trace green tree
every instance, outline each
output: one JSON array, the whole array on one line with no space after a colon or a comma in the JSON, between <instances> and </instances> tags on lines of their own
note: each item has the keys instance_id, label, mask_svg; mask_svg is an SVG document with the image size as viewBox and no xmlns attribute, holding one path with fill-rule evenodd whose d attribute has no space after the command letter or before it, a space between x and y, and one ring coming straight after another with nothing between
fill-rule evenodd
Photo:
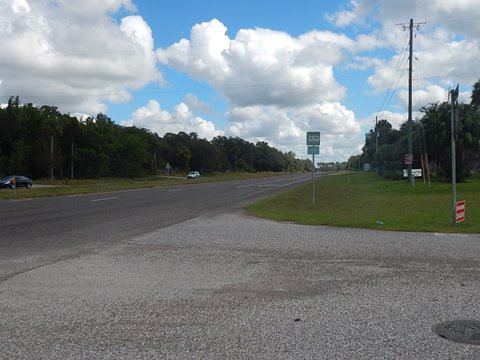
<instances>
[{"instance_id":1,"label":"green tree","mask_svg":"<svg viewBox=\"0 0 480 360\"><path fill-rule=\"evenodd\" d=\"M471 104L476 110L480 110L480 80L476 82L473 87L471 97Z\"/></svg>"}]
</instances>

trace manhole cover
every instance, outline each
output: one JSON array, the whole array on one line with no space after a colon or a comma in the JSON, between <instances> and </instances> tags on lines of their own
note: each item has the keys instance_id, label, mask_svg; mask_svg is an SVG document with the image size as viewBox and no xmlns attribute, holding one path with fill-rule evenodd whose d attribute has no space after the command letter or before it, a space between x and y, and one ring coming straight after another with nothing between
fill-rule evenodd
<instances>
[{"instance_id":1,"label":"manhole cover","mask_svg":"<svg viewBox=\"0 0 480 360\"><path fill-rule=\"evenodd\" d=\"M456 320L444 322L435 326L433 330L440 336L447 339L454 341L463 343L470 344L480 345L480 321L470 320Z\"/></svg>"}]
</instances>

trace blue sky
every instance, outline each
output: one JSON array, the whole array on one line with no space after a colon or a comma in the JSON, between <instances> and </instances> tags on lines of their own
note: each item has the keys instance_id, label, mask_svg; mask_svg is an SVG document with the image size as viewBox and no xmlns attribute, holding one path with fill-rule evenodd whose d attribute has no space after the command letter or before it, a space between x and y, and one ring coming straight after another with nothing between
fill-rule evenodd
<instances>
[{"instance_id":1,"label":"blue sky","mask_svg":"<svg viewBox=\"0 0 480 360\"><path fill-rule=\"evenodd\" d=\"M188 0L166 2L166 4L155 1L135 1L138 11L149 24L159 24L152 29L156 47L167 47L183 38L189 38L192 25L218 18L228 29L227 33L232 39L240 29L266 28L286 32L293 36L298 36L310 31L317 29L335 31L335 26L327 19L326 14L333 14L349 4L333 1L303 0L299 6L298 1L249 0L235 3L215 0L199 2ZM124 118L124 113L135 110L139 101L147 101L151 93L157 93L165 107L170 109L181 101L185 92L194 91L202 100L214 105L222 114L228 110L224 100L216 94L214 89L205 82L201 83L192 80L187 76L171 70L167 67L161 67L169 84L166 88L153 86L138 92L136 97L137 101L120 106L112 107L109 113L113 118L120 120ZM348 83L351 90L347 95L346 102L361 112L359 116L367 116L371 110L370 106L366 105L362 96L357 95L364 91L364 83L354 80L360 77L365 78L368 72L359 73L345 69L338 69L337 75L341 82ZM226 126L226 119L220 115L216 121ZM376 100L371 98L371 102L383 100L382 95L378 95ZM352 33L351 29L347 29L347 33Z\"/></svg>"},{"instance_id":2,"label":"blue sky","mask_svg":"<svg viewBox=\"0 0 480 360\"><path fill-rule=\"evenodd\" d=\"M219 19L228 29L227 34L233 39L240 29L246 29L265 28L288 32L291 36L297 36L314 29L330 29L334 27L325 17L326 12L333 13L339 9L339 5L334 1L327 1L320 7L319 1L309 0L302 1L300 7L297 1L274 1L270 0L262 1L248 0L240 2L231 2L215 0L203 1L195 1L187 0L163 2L143 0L135 2L138 11L149 24L158 24L151 27L156 47L167 47L183 38L189 38L192 26L199 23ZM216 93L214 88L205 82L194 81L178 71L174 71L163 65L161 69L169 83L165 88L154 85L138 92L135 97L136 101L120 106L111 107L109 113L114 118L119 121L125 119L125 113L129 114L137 108L139 103L146 103L153 92L162 103L162 107L171 109L182 100L186 92L194 92L199 98L215 107L219 113L224 114L228 109L224 99ZM222 126L227 126L226 116L218 115L214 120ZM362 107L362 101L357 101L358 105Z\"/></svg>"},{"instance_id":3,"label":"blue sky","mask_svg":"<svg viewBox=\"0 0 480 360\"><path fill-rule=\"evenodd\" d=\"M86 0L80 3L66 0L0 0L0 40L4 48L0 60L0 102L5 103L11 95L19 95L21 101L58 106L61 111L83 117L104 112L120 125L146 127L162 136L165 132L193 131L209 140L218 135L237 136L252 142L265 141L283 151L293 151L300 157L306 157L305 131L322 131L320 161L343 161L360 150L366 133L374 126L375 116L386 119L396 127L407 119L407 94L408 34L398 23L407 23L411 17L422 25L415 29L414 94L414 115L419 117L418 108L433 102L447 100L449 87L461 85L461 99L467 102L473 84L479 79L478 60L480 53L480 8L475 1L413 0L292 1L246 0L241 2L211 1Z\"/></svg>"}]
</instances>

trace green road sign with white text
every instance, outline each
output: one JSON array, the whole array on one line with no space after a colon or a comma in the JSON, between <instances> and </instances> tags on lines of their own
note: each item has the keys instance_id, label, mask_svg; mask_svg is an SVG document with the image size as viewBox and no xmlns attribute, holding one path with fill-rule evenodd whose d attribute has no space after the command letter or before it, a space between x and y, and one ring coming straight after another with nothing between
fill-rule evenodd
<instances>
[{"instance_id":1,"label":"green road sign with white text","mask_svg":"<svg viewBox=\"0 0 480 360\"><path fill-rule=\"evenodd\" d=\"M319 150L319 146L315 145L309 145L307 148L308 155L318 155L320 153Z\"/></svg>"},{"instance_id":2,"label":"green road sign with white text","mask_svg":"<svg viewBox=\"0 0 480 360\"><path fill-rule=\"evenodd\" d=\"M320 132L307 132L306 139L306 145L320 145Z\"/></svg>"}]
</instances>

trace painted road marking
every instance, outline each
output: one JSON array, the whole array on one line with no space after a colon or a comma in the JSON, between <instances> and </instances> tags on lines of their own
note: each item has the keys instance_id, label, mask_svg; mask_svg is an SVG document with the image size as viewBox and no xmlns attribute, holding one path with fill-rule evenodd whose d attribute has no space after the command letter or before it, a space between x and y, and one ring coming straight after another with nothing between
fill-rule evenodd
<instances>
[{"instance_id":1,"label":"painted road marking","mask_svg":"<svg viewBox=\"0 0 480 360\"><path fill-rule=\"evenodd\" d=\"M108 198L103 198L95 199L91 200L91 202L95 202L108 201L117 199L120 197L110 197Z\"/></svg>"}]
</instances>

